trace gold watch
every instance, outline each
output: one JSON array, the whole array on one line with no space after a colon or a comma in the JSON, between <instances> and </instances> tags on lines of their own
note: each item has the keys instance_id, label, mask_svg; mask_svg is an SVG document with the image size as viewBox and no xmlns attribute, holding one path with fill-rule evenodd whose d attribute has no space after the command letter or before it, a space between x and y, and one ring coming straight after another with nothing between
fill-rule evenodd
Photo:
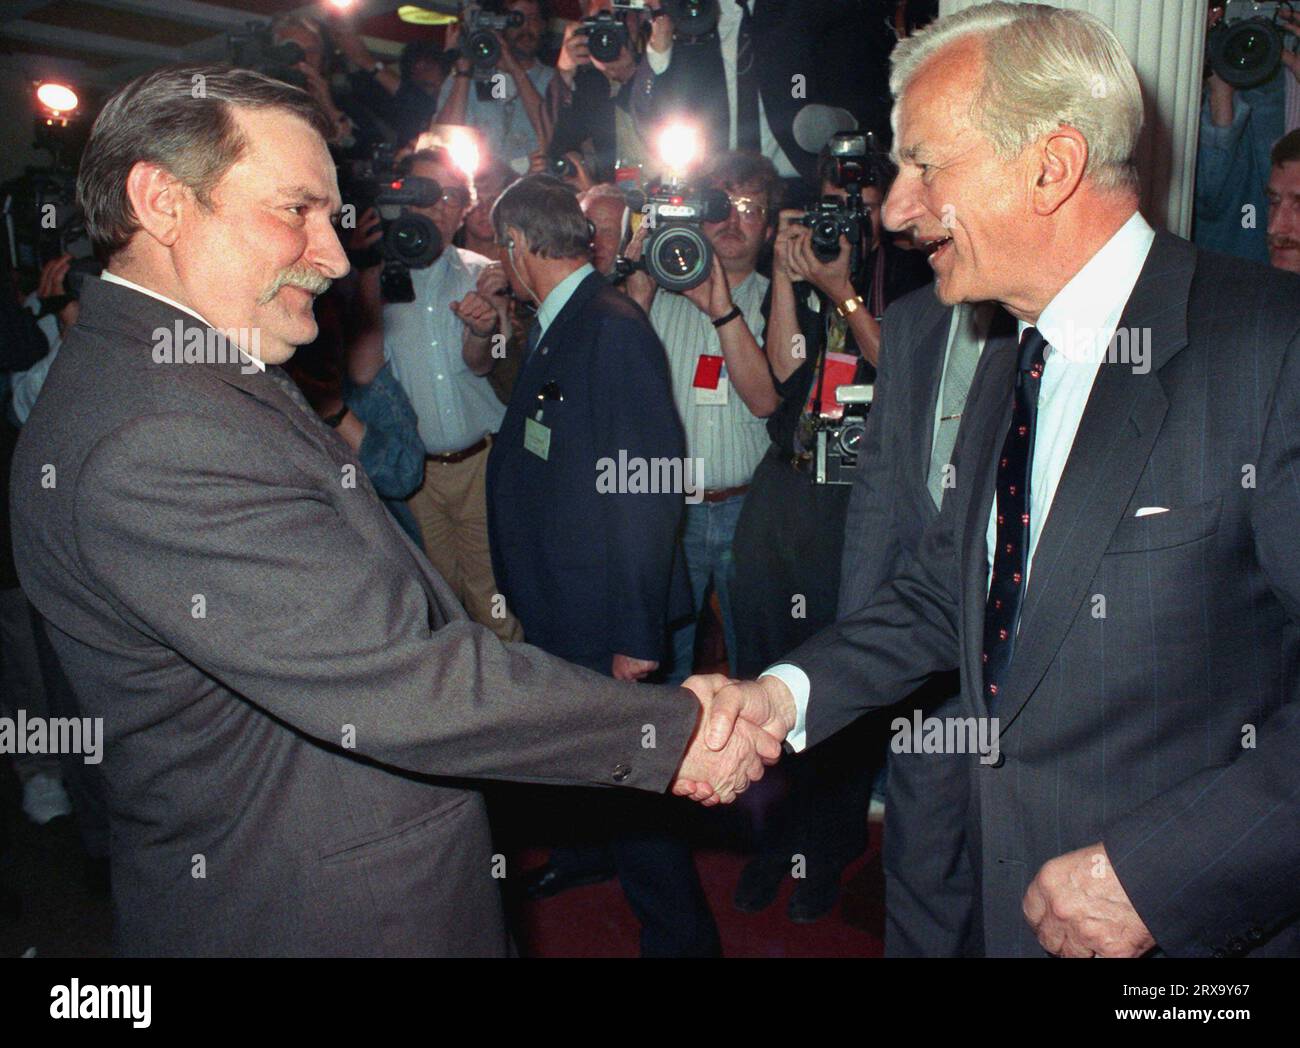
<instances>
[{"instance_id":1,"label":"gold watch","mask_svg":"<svg viewBox=\"0 0 1300 1048\"><path fill-rule=\"evenodd\" d=\"M861 295L856 295L845 300L841 303L836 304L835 308L838 315L842 318L847 318L865 303Z\"/></svg>"}]
</instances>

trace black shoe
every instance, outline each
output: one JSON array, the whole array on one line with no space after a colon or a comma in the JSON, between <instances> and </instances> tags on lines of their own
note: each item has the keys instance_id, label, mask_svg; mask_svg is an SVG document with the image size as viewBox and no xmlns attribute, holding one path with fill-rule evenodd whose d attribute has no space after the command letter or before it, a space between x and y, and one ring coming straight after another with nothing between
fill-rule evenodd
<instances>
[{"instance_id":1,"label":"black shoe","mask_svg":"<svg viewBox=\"0 0 1300 1048\"><path fill-rule=\"evenodd\" d=\"M524 897L531 901L539 901L562 893L571 889L604 882L613 878L615 872L602 870L571 872L555 868L549 863L522 874L522 892Z\"/></svg>"},{"instance_id":2,"label":"black shoe","mask_svg":"<svg viewBox=\"0 0 1300 1048\"><path fill-rule=\"evenodd\" d=\"M838 874L834 878L823 877L799 880L788 904L787 914L792 923L807 924L818 921L834 910L840 894L840 882Z\"/></svg>"},{"instance_id":3,"label":"black shoe","mask_svg":"<svg viewBox=\"0 0 1300 1048\"><path fill-rule=\"evenodd\" d=\"M783 859L774 859L769 856L759 856L750 861L741 873L733 898L734 908L745 913L757 913L767 908L775 899L790 869L789 864Z\"/></svg>"}]
</instances>

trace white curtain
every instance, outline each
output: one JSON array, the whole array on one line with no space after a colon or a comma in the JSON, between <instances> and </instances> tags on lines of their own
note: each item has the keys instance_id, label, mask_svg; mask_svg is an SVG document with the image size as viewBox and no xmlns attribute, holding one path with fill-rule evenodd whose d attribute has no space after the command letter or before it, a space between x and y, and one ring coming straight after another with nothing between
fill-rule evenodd
<instances>
[{"instance_id":1,"label":"white curtain","mask_svg":"<svg viewBox=\"0 0 1300 1048\"><path fill-rule=\"evenodd\" d=\"M1155 225L1163 225L1176 234L1190 238L1197 138L1206 28L1207 0L1042 0L1054 6L1093 13L1111 27L1126 50L1139 76L1146 106L1146 120L1138 157L1143 186L1143 214ZM983 0L941 0L941 14L949 14L975 5Z\"/></svg>"}]
</instances>

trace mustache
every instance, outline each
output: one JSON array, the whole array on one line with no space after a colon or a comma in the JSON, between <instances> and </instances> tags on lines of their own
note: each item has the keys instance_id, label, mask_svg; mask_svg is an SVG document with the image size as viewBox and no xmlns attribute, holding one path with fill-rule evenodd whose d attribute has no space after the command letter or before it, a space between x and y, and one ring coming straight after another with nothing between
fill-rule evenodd
<instances>
[{"instance_id":1,"label":"mustache","mask_svg":"<svg viewBox=\"0 0 1300 1048\"><path fill-rule=\"evenodd\" d=\"M258 305L267 305L284 285L300 287L314 295L320 295L331 286L332 280L325 277L314 269L306 266L292 266L278 274L275 280L258 299Z\"/></svg>"}]
</instances>

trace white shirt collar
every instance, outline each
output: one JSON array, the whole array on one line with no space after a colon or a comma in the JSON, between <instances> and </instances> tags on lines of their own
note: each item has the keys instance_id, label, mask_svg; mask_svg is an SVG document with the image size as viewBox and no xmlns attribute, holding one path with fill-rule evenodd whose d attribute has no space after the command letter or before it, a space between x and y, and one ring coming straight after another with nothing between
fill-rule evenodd
<instances>
[{"instance_id":1,"label":"white shirt collar","mask_svg":"<svg viewBox=\"0 0 1300 1048\"><path fill-rule=\"evenodd\" d=\"M1105 358L1107 349L1154 241L1155 233L1139 212L1135 212L1058 293L1041 313L1035 326L1054 352L1060 352L1067 361L1098 364ZM1030 325L1022 320L1019 324L1020 334Z\"/></svg>"},{"instance_id":2,"label":"white shirt collar","mask_svg":"<svg viewBox=\"0 0 1300 1048\"><path fill-rule=\"evenodd\" d=\"M195 318L207 326L216 330L214 326L196 311L175 300L104 269L100 276L105 281L121 285L165 303ZM265 371L265 363L261 360L246 352L242 347L236 346L242 355L246 357L260 370Z\"/></svg>"}]
</instances>

